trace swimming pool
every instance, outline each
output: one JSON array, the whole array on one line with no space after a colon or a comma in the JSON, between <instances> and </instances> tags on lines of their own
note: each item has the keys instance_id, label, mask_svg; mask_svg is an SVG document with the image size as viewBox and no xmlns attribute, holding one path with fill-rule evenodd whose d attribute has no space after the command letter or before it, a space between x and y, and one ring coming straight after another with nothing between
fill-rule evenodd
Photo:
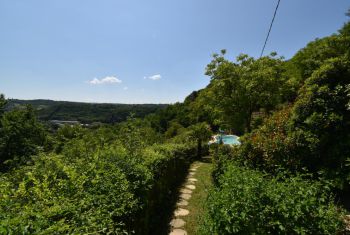
<instances>
[{"instance_id":1,"label":"swimming pool","mask_svg":"<svg viewBox=\"0 0 350 235\"><path fill-rule=\"evenodd\" d=\"M214 135L215 141L210 142L209 144L214 143L219 143L221 142L220 139L222 140L223 144L232 145L240 145L239 137L235 135L216 135L215 137Z\"/></svg>"}]
</instances>

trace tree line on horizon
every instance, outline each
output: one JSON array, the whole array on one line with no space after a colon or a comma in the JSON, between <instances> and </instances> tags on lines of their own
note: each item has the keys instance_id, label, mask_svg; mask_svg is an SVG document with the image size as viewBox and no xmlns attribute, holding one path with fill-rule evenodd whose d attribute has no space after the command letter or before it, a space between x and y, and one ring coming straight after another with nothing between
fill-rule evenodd
<instances>
[{"instance_id":1,"label":"tree line on horizon","mask_svg":"<svg viewBox=\"0 0 350 235\"><path fill-rule=\"evenodd\" d=\"M80 102L58 101L39 99L41 100L30 100L8 99L7 101L6 110L10 110L23 108L27 105L31 105L33 108L39 120L44 121L56 120L67 121L78 121L84 124L91 124L95 122L111 124L126 121L128 116L132 113L136 118L142 118L151 113L153 113L160 109L165 108L168 104L123 104L101 103L88 103Z\"/></svg>"}]
</instances>

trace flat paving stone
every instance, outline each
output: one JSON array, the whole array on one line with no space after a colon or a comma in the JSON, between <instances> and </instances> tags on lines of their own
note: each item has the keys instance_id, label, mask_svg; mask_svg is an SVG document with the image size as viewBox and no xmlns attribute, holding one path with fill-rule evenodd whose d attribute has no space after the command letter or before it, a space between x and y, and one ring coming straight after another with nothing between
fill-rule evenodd
<instances>
[{"instance_id":1,"label":"flat paving stone","mask_svg":"<svg viewBox=\"0 0 350 235\"><path fill-rule=\"evenodd\" d=\"M188 178L188 181L197 182L198 180L194 178Z\"/></svg>"},{"instance_id":2,"label":"flat paving stone","mask_svg":"<svg viewBox=\"0 0 350 235\"><path fill-rule=\"evenodd\" d=\"M183 193L180 195L180 199L181 198L185 200L189 200L191 198L191 194L187 194Z\"/></svg>"},{"instance_id":3,"label":"flat paving stone","mask_svg":"<svg viewBox=\"0 0 350 235\"><path fill-rule=\"evenodd\" d=\"M183 200L181 200L177 202L177 206L187 206L189 204L188 201L181 199Z\"/></svg>"},{"instance_id":4,"label":"flat paving stone","mask_svg":"<svg viewBox=\"0 0 350 235\"><path fill-rule=\"evenodd\" d=\"M195 172L191 172L187 175L192 176L196 175L195 174Z\"/></svg>"},{"instance_id":5,"label":"flat paving stone","mask_svg":"<svg viewBox=\"0 0 350 235\"><path fill-rule=\"evenodd\" d=\"M168 235L187 235L187 232L185 230L181 229L175 229Z\"/></svg>"},{"instance_id":6,"label":"flat paving stone","mask_svg":"<svg viewBox=\"0 0 350 235\"><path fill-rule=\"evenodd\" d=\"M185 185L185 187L192 190L196 189L196 186L195 185L187 184L189 185Z\"/></svg>"},{"instance_id":7,"label":"flat paving stone","mask_svg":"<svg viewBox=\"0 0 350 235\"><path fill-rule=\"evenodd\" d=\"M185 221L182 219L176 218L178 219L173 219L170 223L170 225L174 228L180 228L184 226L185 225Z\"/></svg>"},{"instance_id":8,"label":"flat paving stone","mask_svg":"<svg viewBox=\"0 0 350 235\"><path fill-rule=\"evenodd\" d=\"M346 215L344 219L345 225L346 223L346 228L345 229L346 231L350 231L350 215Z\"/></svg>"},{"instance_id":9,"label":"flat paving stone","mask_svg":"<svg viewBox=\"0 0 350 235\"><path fill-rule=\"evenodd\" d=\"M189 210L181 208L179 208L174 211L174 216L176 217L181 216L185 216L189 214Z\"/></svg>"},{"instance_id":10,"label":"flat paving stone","mask_svg":"<svg viewBox=\"0 0 350 235\"><path fill-rule=\"evenodd\" d=\"M191 168L190 171L194 171L193 172L197 171L197 168Z\"/></svg>"},{"instance_id":11,"label":"flat paving stone","mask_svg":"<svg viewBox=\"0 0 350 235\"><path fill-rule=\"evenodd\" d=\"M181 193L190 194L193 192L189 189L183 188L180 190Z\"/></svg>"}]
</instances>

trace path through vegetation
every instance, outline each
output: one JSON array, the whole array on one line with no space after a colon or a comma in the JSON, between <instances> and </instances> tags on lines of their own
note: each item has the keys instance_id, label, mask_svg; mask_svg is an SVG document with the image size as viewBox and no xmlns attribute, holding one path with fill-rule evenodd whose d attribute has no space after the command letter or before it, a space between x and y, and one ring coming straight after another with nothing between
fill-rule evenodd
<instances>
[{"instance_id":1,"label":"path through vegetation","mask_svg":"<svg viewBox=\"0 0 350 235\"><path fill-rule=\"evenodd\" d=\"M202 217L205 209L204 204L208 194L208 191L211 186L211 168L212 166L209 158L203 158L203 160L194 162L191 166L187 178L185 182L180 189L180 195L178 200L176 209L173 214L173 218L170 223L171 229L170 235L190 235L199 234L199 229Z\"/></svg>"}]
</instances>

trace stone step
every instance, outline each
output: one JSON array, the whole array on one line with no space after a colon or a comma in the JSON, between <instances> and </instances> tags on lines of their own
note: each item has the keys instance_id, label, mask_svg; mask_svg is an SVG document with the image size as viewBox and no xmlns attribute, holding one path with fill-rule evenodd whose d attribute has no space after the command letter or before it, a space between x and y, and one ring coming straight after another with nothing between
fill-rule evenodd
<instances>
[{"instance_id":1,"label":"stone step","mask_svg":"<svg viewBox=\"0 0 350 235\"><path fill-rule=\"evenodd\" d=\"M196 186L195 185L187 184L189 185L185 185L185 187L191 190L197 189L196 188Z\"/></svg>"},{"instance_id":2,"label":"stone step","mask_svg":"<svg viewBox=\"0 0 350 235\"><path fill-rule=\"evenodd\" d=\"M192 193L192 190L185 188L184 188L180 189L180 191L181 193L190 194Z\"/></svg>"},{"instance_id":3,"label":"stone step","mask_svg":"<svg viewBox=\"0 0 350 235\"><path fill-rule=\"evenodd\" d=\"M185 230L181 229L175 229L168 235L187 235L187 232Z\"/></svg>"},{"instance_id":4,"label":"stone step","mask_svg":"<svg viewBox=\"0 0 350 235\"><path fill-rule=\"evenodd\" d=\"M181 199L181 200L177 202L177 206L187 206L189 204L188 201Z\"/></svg>"},{"instance_id":5,"label":"stone step","mask_svg":"<svg viewBox=\"0 0 350 235\"><path fill-rule=\"evenodd\" d=\"M182 193L180 196L181 199L188 200L191 198L191 194L188 194Z\"/></svg>"},{"instance_id":6,"label":"stone step","mask_svg":"<svg viewBox=\"0 0 350 235\"><path fill-rule=\"evenodd\" d=\"M185 216L189 214L189 210L181 208L179 208L174 211L174 216L177 217L181 216Z\"/></svg>"},{"instance_id":7,"label":"stone step","mask_svg":"<svg viewBox=\"0 0 350 235\"><path fill-rule=\"evenodd\" d=\"M184 226L185 225L185 221L182 219L176 218L178 219L173 219L170 223L170 225L174 228L180 228Z\"/></svg>"}]
</instances>

